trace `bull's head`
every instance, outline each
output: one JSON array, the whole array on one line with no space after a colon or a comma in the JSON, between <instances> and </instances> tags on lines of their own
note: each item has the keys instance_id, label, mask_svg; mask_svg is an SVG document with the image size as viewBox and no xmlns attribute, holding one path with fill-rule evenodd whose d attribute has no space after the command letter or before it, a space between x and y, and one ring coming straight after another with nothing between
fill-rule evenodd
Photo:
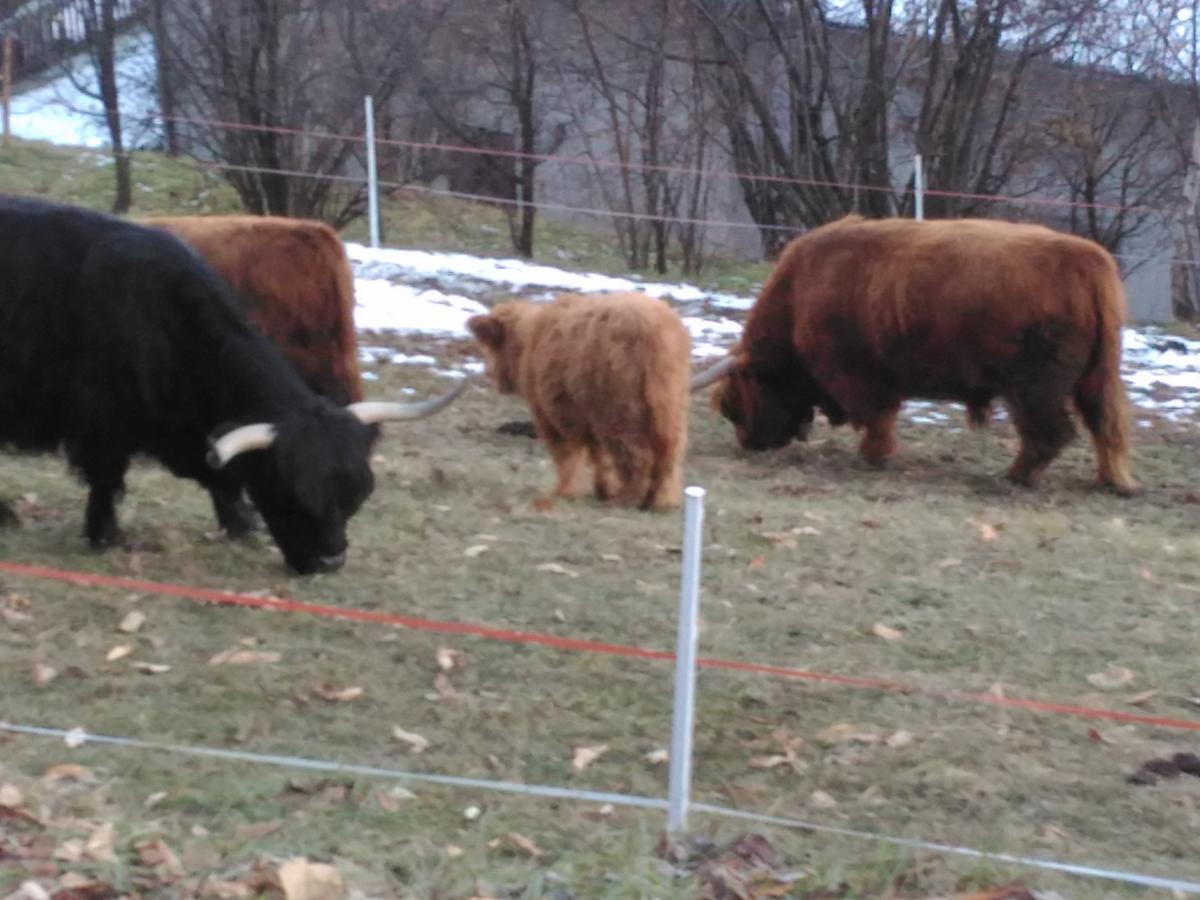
<instances>
[{"instance_id":1,"label":"bull's head","mask_svg":"<svg viewBox=\"0 0 1200 900\"><path fill-rule=\"evenodd\" d=\"M798 363L770 366L754 362L735 352L693 378L690 389L697 391L719 382L712 396L712 406L734 425L739 444L745 449L758 451L781 448L794 440L808 440L816 407L821 404L821 394L814 381Z\"/></svg>"},{"instance_id":2,"label":"bull's head","mask_svg":"<svg viewBox=\"0 0 1200 900\"><path fill-rule=\"evenodd\" d=\"M247 490L289 566L301 574L336 570L344 563L347 545L346 525L373 490L373 478L368 461L377 423L428 417L449 405L466 387L465 379L446 395L418 403L363 402L340 408L323 399L302 410L290 411L273 422L242 425L210 440L209 463L216 469L236 460L242 469Z\"/></svg>"}]
</instances>

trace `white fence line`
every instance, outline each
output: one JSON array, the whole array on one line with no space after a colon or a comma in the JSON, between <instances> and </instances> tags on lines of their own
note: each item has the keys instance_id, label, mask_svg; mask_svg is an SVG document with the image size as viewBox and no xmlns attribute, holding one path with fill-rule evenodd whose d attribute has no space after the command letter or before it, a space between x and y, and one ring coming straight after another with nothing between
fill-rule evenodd
<instances>
[{"instance_id":1,"label":"white fence line","mask_svg":"<svg viewBox=\"0 0 1200 900\"><path fill-rule=\"evenodd\" d=\"M669 801L656 797L436 774L294 756L159 742L119 736L93 734L80 729L68 730L0 721L0 732L62 740L75 749L88 743L108 746L329 773L344 774L529 796L667 811ZM1200 883L1185 880L965 847L798 820L698 802L690 808L695 813L862 840L947 855L953 855L1042 870L1200 896Z\"/></svg>"}]
</instances>

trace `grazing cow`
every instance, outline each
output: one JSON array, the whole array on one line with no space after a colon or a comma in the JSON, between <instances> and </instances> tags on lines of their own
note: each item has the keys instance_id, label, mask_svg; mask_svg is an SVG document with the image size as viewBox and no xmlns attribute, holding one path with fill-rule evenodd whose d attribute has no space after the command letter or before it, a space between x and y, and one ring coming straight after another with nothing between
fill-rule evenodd
<instances>
[{"instance_id":1,"label":"grazing cow","mask_svg":"<svg viewBox=\"0 0 1200 900\"><path fill-rule=\"evenodd\" d=\"M846 421L863 430L861 454L876 465L895 451L894 423L902 401L911 397L964 401L972 425L983 424L994 398L1006 401L1021 439L1020 451L1008 474L1015 482L1029 485L1071 439L1074 431L1067 405L1072 400L1094 440L1100 483L1122 493L1134 489L1129 460L1129 407L1120 376L1124 291L1114 259L1096 243L1036 226L984 220L918 221L897 219L870 221L851 215L790 242L748 317L743 337L732 355L692 380L695 390L722 379L713 403L734 426L741 446L753 450L776 448L806 434L817 407L836 425Z\"/></svg>"},{"instance_id":2,"label":"grazing cow","mask_svg":"<svg viewBox=\"0 0 1200 900\"><path fill-rule=\"evenodd\" d=\"M206 487L237 491L244 484L290 567L301 573L337 569L345 559L345 526L374 487L368 460L374 422L430 415L452 400L463 386L441 398L418 404L359 403L343 408L310 390L269 340L251 325L230 289L194 251L168 233L78 208L21 198L0 197L0 443L25 451L52 451L60 447L90 487L83 533L95 548L113 545L119 538L114 505L131 457L141 452L158 460L177 476L194 479Z\"/></svg>"},{"instance_id":3,"label":"grazing cow","mask_svg":"<svg viewBox=\"0 0 1200 900\"><path fill-rule=\"evenodd\" d=\"M158 217L142 220L144 224L166 229L193 246L245 301L250 320L280 347L310 387L341 405L364 399L354 320L354 290L352 270L337 232L322 222L278 217L236 216L194 216L190 217Z\"/></svg>"},{"instance_id":4,"label":"grazing cow","mask_svg":"<svg viewBox=\"0 0 1200 900\"><path fill-rule=\"evenodd\" d=\"M678 505L681 495L681 462L686 447L690 337L678 315L666 303L635 292L598 296L565 295L549 303L507 302L468 320L468 326L482 347L490 376L500 393L518 393L530 406L539 436L545 442L557 467L559 496L576 494L585 453L594 469L593 482L595 497L657 510Z\"/></svg>"}]
</instances>

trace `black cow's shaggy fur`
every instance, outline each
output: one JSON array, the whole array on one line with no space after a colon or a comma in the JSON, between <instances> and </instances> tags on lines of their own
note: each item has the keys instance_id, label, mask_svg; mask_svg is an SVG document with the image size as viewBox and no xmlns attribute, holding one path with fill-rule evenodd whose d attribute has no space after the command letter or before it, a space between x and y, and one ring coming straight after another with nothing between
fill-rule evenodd
<instances>
[{"instance_id":1,"label":"black cow's shaggy fur","mask_svg":"<svg viewBox=\"0 0 1200 900\"><path fill-rule=\"evenodd\" d=\"M188 247L171 235L98 213L29 199L0 197L0 444L27 451L52 451L60 447L90 487L84 533L95 547L109 546L119 538L114 507L131 457L141 452L158 460L177 476L196 480L212 492L221 524L231 525L240 484L244 484L290 566L302 573L338 567L346 550L345 525L374 488L368 460L373 430L348 412L308 389L277 348L250 324L228 286ZM206 464L208 440L236 426L253 422L272 422L278 437L268 449L246 452L218 471Z\"/></svg>"}]
</instances>

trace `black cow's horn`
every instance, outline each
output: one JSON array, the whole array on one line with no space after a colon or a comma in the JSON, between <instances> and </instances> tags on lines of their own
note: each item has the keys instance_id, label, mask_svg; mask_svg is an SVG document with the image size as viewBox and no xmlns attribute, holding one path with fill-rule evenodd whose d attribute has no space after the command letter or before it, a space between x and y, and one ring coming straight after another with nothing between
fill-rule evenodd
<instances>
[{"instance_id":1,"label":"black cow's horn","mask_svg":"<svg viewBox=\"0 0 1200 900\"><path fill-rule=\"evenodd\" d=\"M717 363L708 369L697 374L691 379L690 390L694 392L710 386L725 376L735 368L737 364L736 356L730 355L723 358Z\"/></svg>"},{"instance_id":2,"label":"black cow's horn","mask_svg":"<svg viewBox=\"0 0 1200 900\"><path fill-rule=\"evenodd\" d=\"M415 403L406 403L369 401L352 404L346 408L365 424L374 424L383 422L423 418L437 413L454 401L465 390L467 383L465 378L449 392L439 397Z\"/></svg>"},{"instance_id":3,"label":"black cow's horn","mask_svg":"<svg viewBox=\"0 0 1200 900\"><path fill-rule=\"evenodd\" d=\"M239 454L252 450L269 447L275 440L276 430L272 424L256 423L234 429L211 443L208 455L208 462L214 468L222 467Z\"/></svg>"}]
</instances>

